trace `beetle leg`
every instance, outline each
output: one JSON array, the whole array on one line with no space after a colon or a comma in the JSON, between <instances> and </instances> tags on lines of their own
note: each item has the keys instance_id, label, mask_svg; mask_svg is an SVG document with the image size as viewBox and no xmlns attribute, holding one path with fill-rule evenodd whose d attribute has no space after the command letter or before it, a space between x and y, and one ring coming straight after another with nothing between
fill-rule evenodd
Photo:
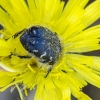
<instances>
[{"instance_id":1,"label":"beetle leg","mask_svg":"<svg viewBox=\"0 0 100 100\"><path fill-rule=\"evenodd\" d=\"M51 66L48 70L46 75L45 78L48 76L52 69L52 68Z\"/></svg>"},{"instance_id":2,"label":"beetle leg","mask_svg":"<svg viewBox=\"0 0 100 100\"><path fill-rule=\"evenodd\" d=\"M21 30L20 32L16 33L12 36L14 39L24 32L25 31L27 30L25 29Z\"/></svg>"},{"instance_id":3,"label":"beetle leg","mask_svg":"<svg viewBox=\"0 0 100 100\"><path fill-rule=\"evenodd\" d=\"M32 58L30 57L32 56L24 56L13 54L11 53L9 56L10 59L12 55L16 56L22 59Z\"/></svg>"},{"instance_id":4,"label":"beetle leg","mask_svg":"<svg viewBox=\"0 0 100 100\"><path fill-rule=\"evenodd\" d=\"M23 59L32 58L29 56L23 56L17 55L18 57Z\"/></svg>"}]
</instances>

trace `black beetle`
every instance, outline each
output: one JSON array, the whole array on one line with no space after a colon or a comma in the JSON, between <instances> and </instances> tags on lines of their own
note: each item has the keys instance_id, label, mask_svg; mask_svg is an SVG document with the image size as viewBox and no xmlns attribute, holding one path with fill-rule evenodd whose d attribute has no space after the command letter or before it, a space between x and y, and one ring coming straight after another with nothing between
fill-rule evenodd
<instances>
[{"instance_id":1,"label":"black beetle","mask_svg":"<svg viewBox=\"0 0 100 100\"><path fill-rule=\"evenodd\" d=\"M51 31L48 29L44 27L40 26L33 26L27 29L25 29L15 34L14 37L15 38L20 35L20 41L24 48L32 55L36 56L39 60L40 62L44 63L48 63L49 65L53 65L59 57L62 48L61 47L60 41L56 33Z\"/></svg>"}]
</instances>

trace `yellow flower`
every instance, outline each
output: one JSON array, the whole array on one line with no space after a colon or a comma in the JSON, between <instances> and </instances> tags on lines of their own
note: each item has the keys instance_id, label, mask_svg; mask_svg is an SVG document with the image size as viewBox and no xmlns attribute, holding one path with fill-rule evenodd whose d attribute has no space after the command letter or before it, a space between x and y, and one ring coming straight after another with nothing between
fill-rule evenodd
<instances>
[{"instance_id":1,"label":"yellow flower","mask_svg":"<svg viewBox=\"0 0 100 100\"><path fill-rule=\"evenodd\" d=\"M89 83L99 88L100 88L100 57L92 56L86 56L82 53L87 52L100 49L100 43L99 45L100 37L100 24L89 28L87 27L97 20L100 16L100 0L96 0L91 4L87 7L88 0L69 0L65 6L65 2L58 0L27 0L27 4L24 0L0 0L0 6L1 4L0 13L0 22L3 27L0 31L0 64L1 68L0 75L0 90L1 92L13 85L16 86L20 94L21 99L23 99L19 85L22 84L24 90L27 96L26 90L28 89L32 90L37 86L35 95L34 100L71 100L71 94L79 100L91 100L91 98L84 94L81 90L85 86ZM30 37L31 39L35 38L41 45L39 45L38 53L36 55L32 50L32 53L26 44L30 42L29 39L24 45L21 38L25 37L25 41L29 38L24 36L28 34L34 33L34 35L36 31L36 35L43 34L38 38L41 40L38 40L37 36ZM44 43L45 45L41 44L46 38L49 41ZM39 55L42 51L43 50L45 51L45 54ZM34 50L33 45L31 45L30 49ZM46 60L46 63L42 62ZM43 47L48 47L44 49ZM48 56L46 53L49 53Z\"/></svg>"}]
</instances>

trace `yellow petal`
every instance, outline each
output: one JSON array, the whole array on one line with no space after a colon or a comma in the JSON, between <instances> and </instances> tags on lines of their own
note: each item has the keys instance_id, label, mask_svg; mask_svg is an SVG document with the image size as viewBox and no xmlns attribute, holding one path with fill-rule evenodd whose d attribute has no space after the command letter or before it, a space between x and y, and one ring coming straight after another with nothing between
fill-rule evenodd
<instances>
[{"instance_id":1,"label":"yellow petal","mask_svg":"<svg viewBox=\"0 0 100 100\"><path fill-rule=\"evenodd\" d=\"M71 56L71 54L70 54L71 58L69 56L67 56L69 58L67 63L69 67L70 67L75 70L83 79L95 86L97 86L98 88L100 88L100 81L99 80L100 80L100 78L98 74L94 72L94 70L92 68L90 68L91 66L89 66L84 63L83 64L77 60L76 61L74 60L75 58L73 59L74 56L73 55ZM69 61L69 60L71 60ZM86 59L85 59L86 60ZM87 59L88 60L88 59ZM70 62L71 61L71 62ZM76 62L77 62L77 63ZM93 65L92 65L93 66ZM99 73L100 73L100 72ZM92 76L92 77L91 77Z\"/></svg>"},{"instance_id":2,"label":"yellow petal","mask_svg":"<svg viewBox=\"0 0 100 100\"><path fill-rule=\"evenodd\" d=\"M85 8L85 12L83 16L82 21L86 26L86 27L90 25L98 19L99 19L100 15L100 1L98 0L95 1L91 4Z\"/></svg>"}]
</instances>

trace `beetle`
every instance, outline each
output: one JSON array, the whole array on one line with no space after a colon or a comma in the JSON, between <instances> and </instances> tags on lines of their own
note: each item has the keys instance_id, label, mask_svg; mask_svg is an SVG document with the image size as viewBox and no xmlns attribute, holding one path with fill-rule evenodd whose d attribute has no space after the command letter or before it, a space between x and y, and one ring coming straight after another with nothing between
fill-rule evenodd
<instances>
[{"instance_id":1,"label":"beetle","mask_svg":"<svg viewBox=\"0 0 100 100\"><path fill-rule=\"evenodd\" d=\"M48 63L46 64L53 66L59 57L60 54L62 49L59 38L58 37L56 33L42 26L33 26L27 29L24 29L21 31L17 33L13 36L14 39L18 37L20 34L20 41L22 45L31 55L36 57L38 58L40 62L44 63ZM48 67L48 72L46 76L47 76L50 71L51 71L52 67L50 67L49 69ZM22 56L18 56L22 58L26 58L28 57Z\"/></svg>"}]
</instances>

